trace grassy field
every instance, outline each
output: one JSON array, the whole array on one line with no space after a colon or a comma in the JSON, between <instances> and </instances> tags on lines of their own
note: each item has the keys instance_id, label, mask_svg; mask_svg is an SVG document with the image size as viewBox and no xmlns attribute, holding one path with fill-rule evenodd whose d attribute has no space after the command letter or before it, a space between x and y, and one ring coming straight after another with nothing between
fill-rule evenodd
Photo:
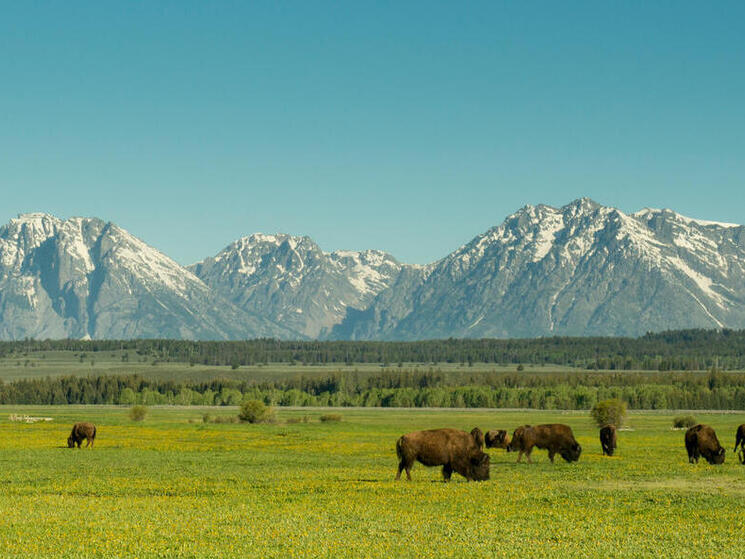
<instances>
[{"instance_id":1,"label":"grassy field","mask_svg":"<svg viewBox=\"0 0 745 559\"><path fill-rule=\"evenodd\" d=\"M297 376L327 375L336 371L370 374L379 374L384 367L376 363L313 365L274 363L243 366L233 369L229 366L209 366L198 364L159 361L151 356L141 356L132 351L107 351L83 353L68 351L39 351L25 354L21 353L0 358L0 380L7 382L22 379L52 377L64 375L119 375L138 374L151 378L179 381L206 381L218 378L234 380L271 380ZM516 372L516 366L475 363L470 367L464 363L403 363L401 368L413 371L431 369L444 372L462 371L470 373L487 372ZM524 365L525 373L547 373L584 371L576 368L554 365L541 366ZM399 370L398 363L384 368L392 371ZM127 362L121 359L127 353Z\"/></svg>"},{"instance_id":2,"label":"grassy field","mask_svg":"<svg viewBox=\"0 0 745 559\"><path fill-rule=\"evenodd\" d=\"M745 470L731 453L736 425L745 422L745 414L697 414L698 419L715 427L728 453L724 466L688 465L681 431L671 430L671 414L650 413L630 415L630 431L620 431L617 457L602 457L596 431L586 413L464 410L335 410L344 417L341 423L319 423L320 410L280 410L277 425L201 424L202 414L233 415L236 409L152 408L144 423L131 423L125 409L108 407L37 407L7 406L0 411L0 557L527 557L743 557L741 534ZM562 422L571 425L584 450L579 463L549 462L544 451L534 451L534 465L515 464L516 455L492 449L491 481L469 484L455 473L452 484L442 484L439 469L415 466L412 482L393 482L396 469L395 442L400 434L416 429L448 426L466 429L513 428L522 423ZM95 450L70 450L64 447L72 422L89 419L99 425ZM50 423L21 424L8 421L11 412L54 417ZM286 423L286 419L308 417L308 423Z\"/></svg>"}]
</instances>

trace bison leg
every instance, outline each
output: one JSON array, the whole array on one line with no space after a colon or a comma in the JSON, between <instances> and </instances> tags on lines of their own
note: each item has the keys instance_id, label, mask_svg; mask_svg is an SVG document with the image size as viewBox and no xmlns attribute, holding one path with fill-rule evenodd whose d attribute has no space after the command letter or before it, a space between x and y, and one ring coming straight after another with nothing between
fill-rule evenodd
<instances>
[{"instance_id":1,"label":"bison leg","mask_svg":"<svg viewBox=\"0 0 745 559\"><path fill-rule=\"evenodd\" d=\"M406 459L403 459L399 462L397 474L394 480L400 480L402 470L406 469L407 480L409 481L413 480L410 474L412 464L406 461Z\"/></svg>"},{"instance_id":2,"label":"bison leg","mask_svg":"<svg viewBox=\"0 0 745 559\"><path fill-rule=\"evenodd\" d=\"M533 449L532 450L532 446L530 449L526 450L525 454L527 459L528 464L532 464L531 454Z\"/></svg>"},{"instance_id":3,"label":"bison leg","mask_svg":"<svg viewBox=\"0 0 745 559\"><path fill-rule=\"evenodd\" d=\"M551 450L549 450L548 455L551 462L551 463L555 463L554 462L555 451Z\"/></svg>"},{"instance_id":4,"label":"bison leg","mask_svg":"<svg viewBox=\"0 0 745 559\"><path fill-rule=\"evenodd\" d=\"M517 463L520 463L522 461L523 451L524 450L519 450L519 454L518 456Z\"/></svg>"},{"instance_id":5,"label":"bison leg","mask_svg":"<svg viewBox=\"0 0 745 559\"><path fill-rule=\"evenodd\" d=\"M451 465L449 464L445 464L442 469L442 474L444 479L444 483L450 481L452 474L453 470Z\"/></svg>"}]
</instances>

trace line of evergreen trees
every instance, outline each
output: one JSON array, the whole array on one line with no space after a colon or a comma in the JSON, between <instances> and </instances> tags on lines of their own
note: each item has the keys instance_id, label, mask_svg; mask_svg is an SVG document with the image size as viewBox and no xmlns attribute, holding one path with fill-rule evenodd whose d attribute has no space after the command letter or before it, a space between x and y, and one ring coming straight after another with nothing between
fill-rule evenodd
<instances>
[{"instance_id":1,"label":"line of evergreen trees","mask_svg":"<svg viewBox=\"0 0 745 559\"><path fill-rule=\"evenodd\" d=\"M228 342L206 342L179 340L142 339L138 340L31 340L0 343L0 357L18 356L38 351L65 350L80 352L127 350L162 361L180 362L213 366L236 366L263 363L341 364L370 363L390 364L405 363L433 363L553 364L580 367L588 369L681 371L706 370L714 366L727 370L745 369L745 330L702 330L698 329L648 334L638 338L604 337L557 337L530 339L454 339L407 342L317 341L282 341L274 339L262 339Z\"/></svg>"},{"instance_id":2,"label":"line of evergreen trees","mask_svg":"<svg viewBox=\"0 0 745 559\"><path fill-rule=\"evenodd\" d=\"M632 409L745 409L745 373L723 373L713 369L708 373L619 373L519 374L492 372L471 375L436 371L390 371L377 375L341 371L330 375L257 382L242 382L218 379L207 382L180 382L145 378L137 375L115 376L63 377L21 380L0 384L0 404L54 404L237 405L246 399L258 399L270 405L290 406L475 407L553 409L589 409L598 401L613 398L622 399Z\"/></svg>"}]
</instances>

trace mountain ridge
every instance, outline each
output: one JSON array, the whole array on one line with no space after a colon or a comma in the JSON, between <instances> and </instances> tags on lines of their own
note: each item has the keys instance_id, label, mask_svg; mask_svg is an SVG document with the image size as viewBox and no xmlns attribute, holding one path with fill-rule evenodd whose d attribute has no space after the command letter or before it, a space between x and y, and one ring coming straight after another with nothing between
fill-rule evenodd
<instances>
[{"instance_id":1,"label":"mountain ridge","mask_svg":"<svg viewBox=\"0 0 745 559\"><path fill-rule=\"evenodd\" d=\"M455 337L529 337L559 335L638 335L651 331L698 327L745 328L745 226L693 218L665 209L646 208L629 214L582 197L563 206L526 205L444 257L428 265L404 264L380 249L323 251L309 236L257 233L236 239L215 255L184 267L115 224L96 218L77 217L62 219L43 213L22 214L0 227L0 339L30 337L174 337L194 339L242 339L246 338L407 340Z\"/></svg>"}]
</instances>

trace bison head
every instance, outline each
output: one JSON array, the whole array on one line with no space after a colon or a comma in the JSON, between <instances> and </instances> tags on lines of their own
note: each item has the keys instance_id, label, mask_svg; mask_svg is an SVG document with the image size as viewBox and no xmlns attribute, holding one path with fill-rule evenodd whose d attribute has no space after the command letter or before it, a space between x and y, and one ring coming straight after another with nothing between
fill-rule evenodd
<instances>
[{"instance_id":1,"label":"bison head","mask_svg":"<svg viewBox=\"0 0 745 559\"><path fill-rule=\"evenodd\" d=\"M476 445L480 450L484 445L484 437L483 433L479 427L474 427L470 433Z\"/></svg>"},{"instance_id":2,"label":"bison head","mask_svg":"<svg viewBox=\"0 0 745 559\"><path fill-rule=\"evenodd\" d=\"M575 442L567 448L563 449L560 453L563 459L568 462L578 461L582 450L581 445Z\"/></svg>"},{"instance_id":3,"label":"bison head","mask_svg":"<svg viewBox=\"0 0 745 559\"><path fill-rule=\"evenodd\" d=\"M708 463L713 464L719 465L724 463L725 457L725 450L723 447L719 447L719 450L713 451L710 457L708 457Z\"/></svg>"},{"instance_id":4,"label":"bison head","mask_svg":"<svg viewBox=\"0 0 745 559\"><path fill-rule=\"evenodd\" d=\"M525 430L531 427L530 425L523 425L515 430L511 439L505 447L507 452L520 451L523 445L523 437Z\"/></svg>"},{"instance_id":5,"label":"bison head","mask_svg":"<svg viewBox=\"0 0 745 559\"><path fill-rule=\"evenodd\" d=\"M484 481L489 479L490 475L489 468L490 470L490 455L480 452L470 458L471 474L474 480L479 481Z\"/></svg>"},{"instance_id":6,"label":"bison head","mask_svg":"<svg viewBox=\"0 0 745 559\"><path fill-rule=\"evenodd\" d=\"M70 435L67 440L68 448L74 448L75 444L75 441L72 435Z\"/></svg>"},{"instance_id":7,"label":"bison head","mask_svg":"<svg viewBox=\"0 0 745 559\"><path fill-rule=\"evenodd\" d=\"M486 433L485 438L485 443L487 448L507 448L510 441L508 434L505 430L491 430Z\"/></svg>"}]
</instances>

